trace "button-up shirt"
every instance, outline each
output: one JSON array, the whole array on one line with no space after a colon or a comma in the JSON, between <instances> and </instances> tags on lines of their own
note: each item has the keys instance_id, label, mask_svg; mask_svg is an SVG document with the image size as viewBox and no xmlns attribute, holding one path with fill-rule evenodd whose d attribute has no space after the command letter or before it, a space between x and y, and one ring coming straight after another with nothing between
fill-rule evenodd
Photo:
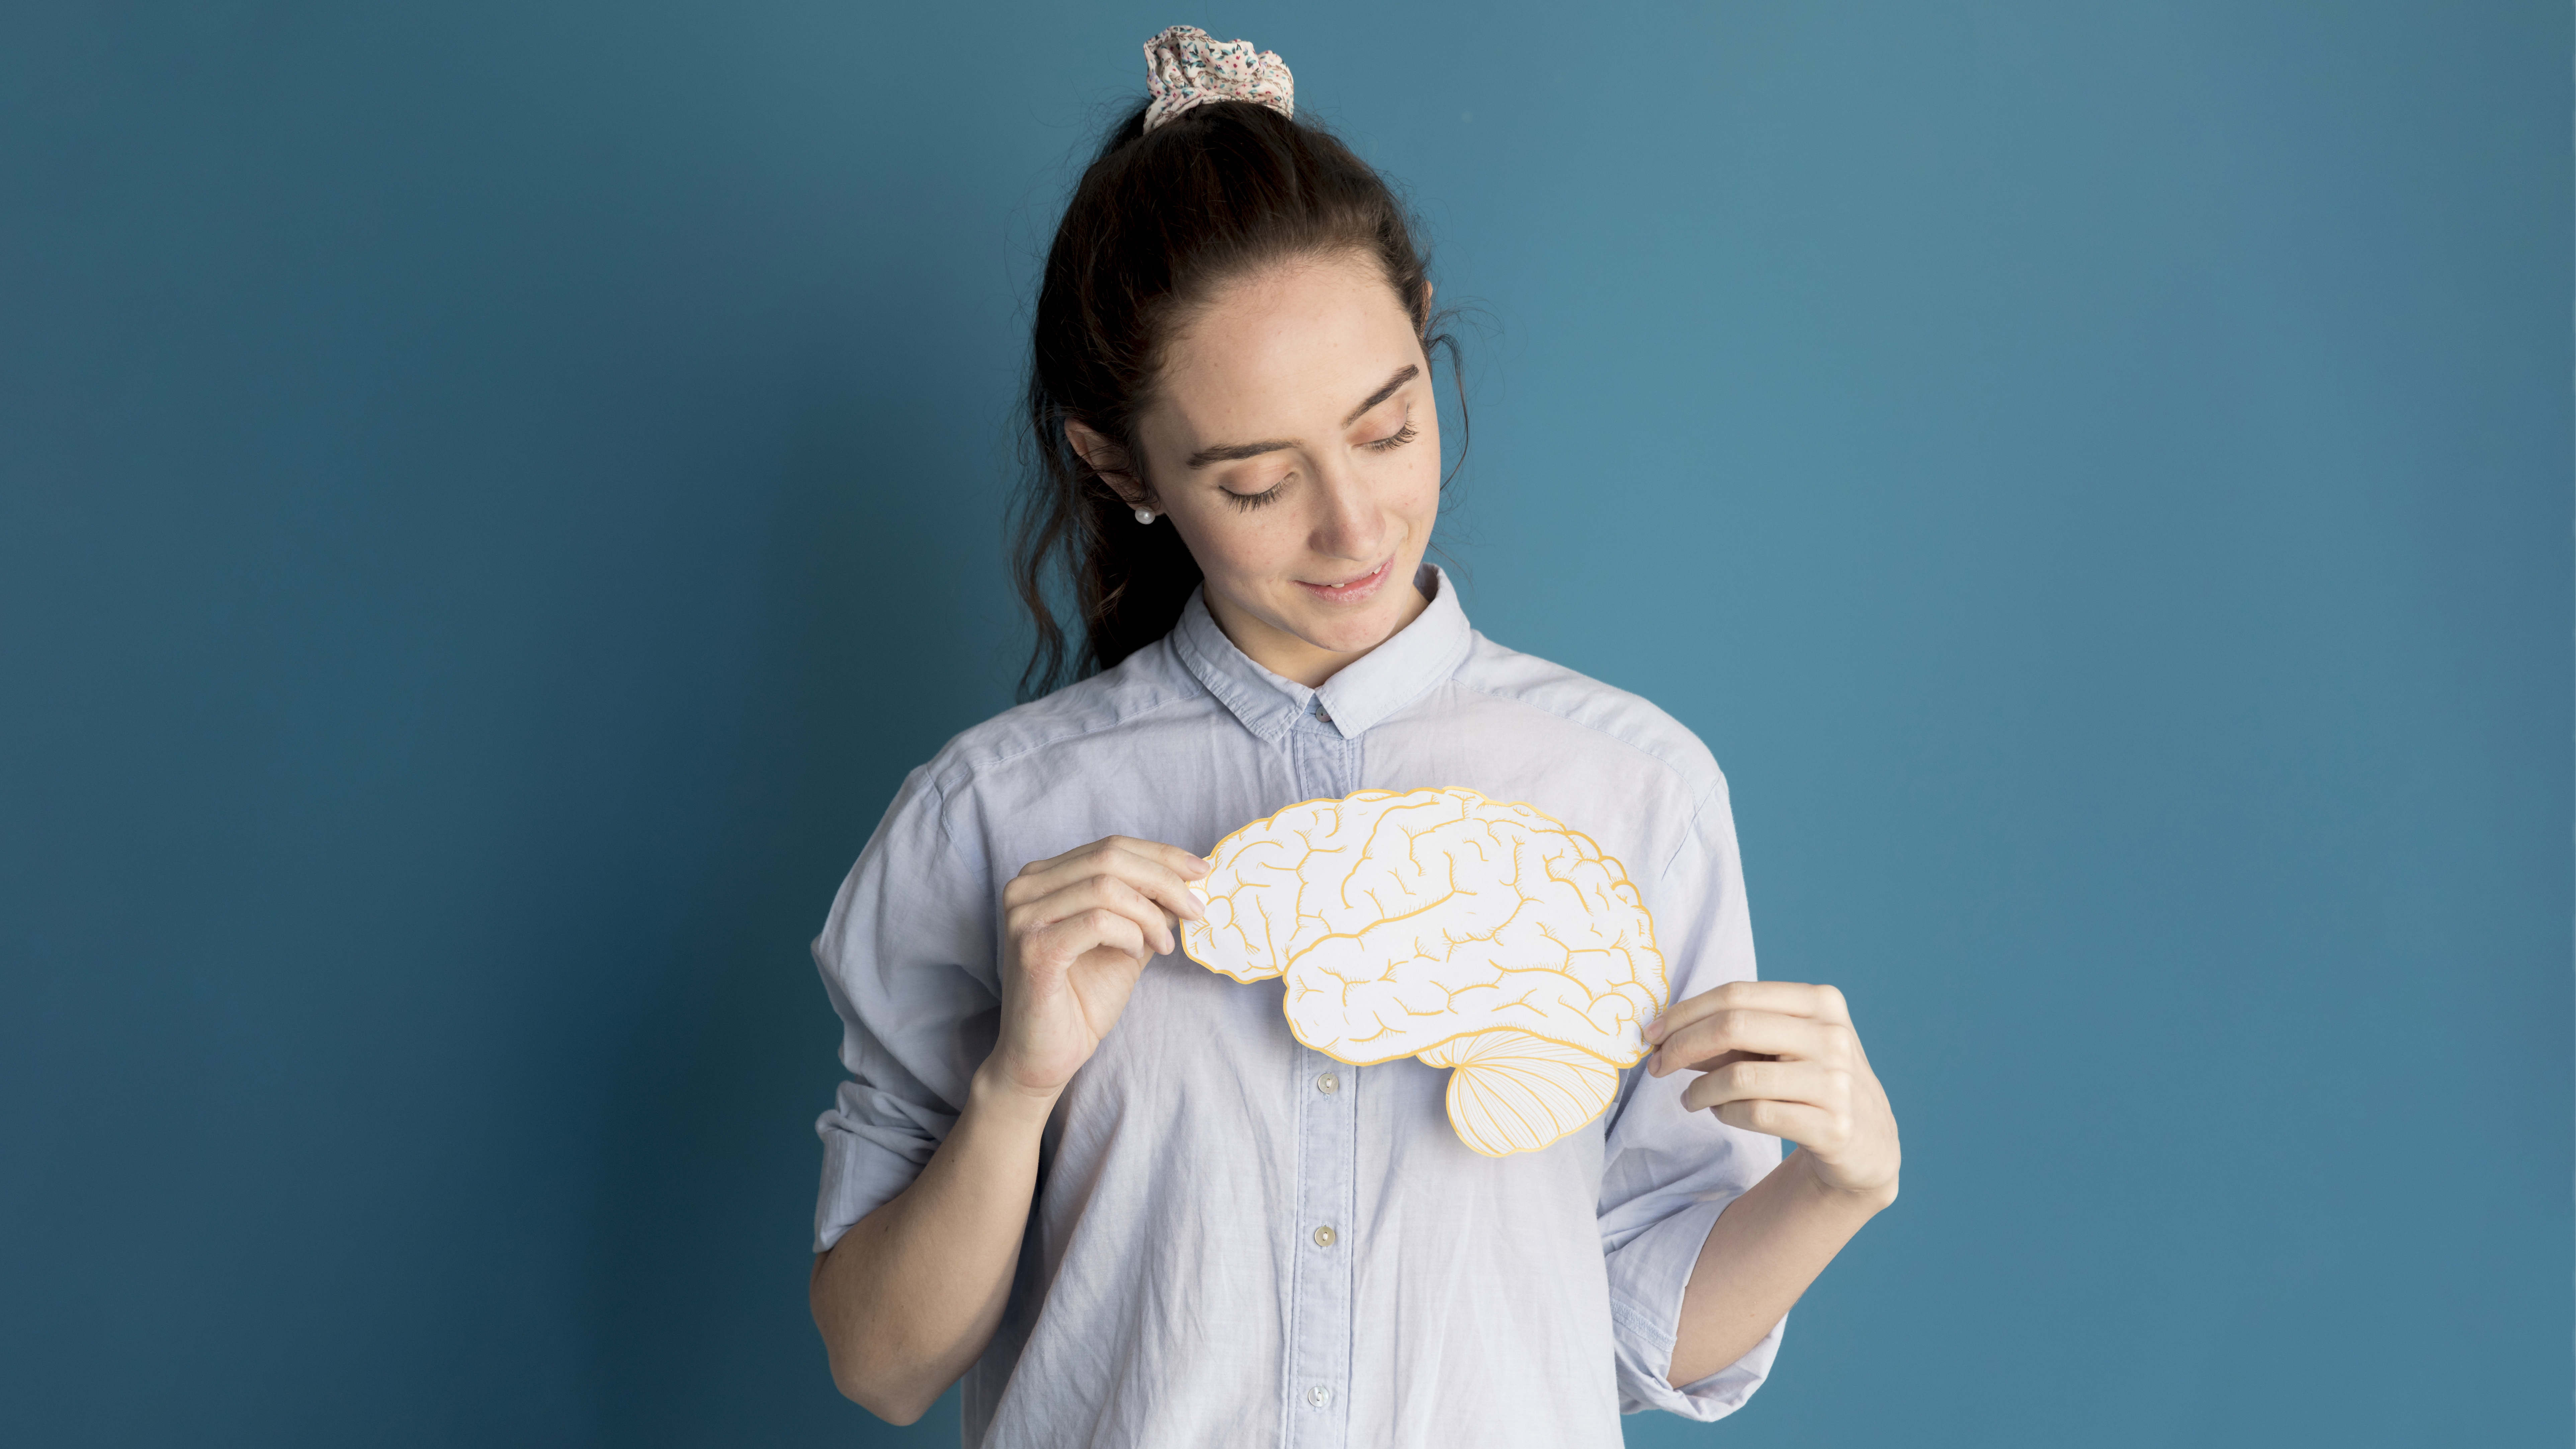
<instances>
[{"instance_id":1,"label":"button-up shirt","mask_svg":"<svg viewBox=\"0 0 2576 1449\"><path fill-rule=\"evenodd\" d=\"M1444 1111L1445 1072L1410 1059L1351 1067L1297 1043L1283 1018L1281 980L1244 985L1172 954L1147 964L1119 1021L1062 1094L1041 1137L1039 1181L1004 1319L964 1384L964 1442L992 1446L1618 1446L1620 1412L1652 1408L1712 1420L1742 1405L1770 1370L1782 1325L1729 1367L1677 1389L1666 1382L1683 1292L1716 1215L1779 1161L1779 1142L1682 1108L1683 1072L1657 1080L1631 1066L1605 1114L1545 1149L1489 1159L1459 1141ZM998 1031L1001 889L1023 865L1113 833L1208 851L1228 833L1292 803L1367 790L1467 786L1494 800L1527 802L1586 833L1623 863L1650 910L1675 1000L1754 974L1753 947L1725 780L1700 740L1645 700L1488 641L1471 628L1443 574L1426 565L1415 583L1431 600L1414 622L1313 690L1273 674L1236 649L1195 596L1171 634L1108 671L966 731L909 776L841 889L815 948L851 1075L817 1125L824 1146L816 1251L910 1184L954 1122Z\"/></svg>"}]
</instances>

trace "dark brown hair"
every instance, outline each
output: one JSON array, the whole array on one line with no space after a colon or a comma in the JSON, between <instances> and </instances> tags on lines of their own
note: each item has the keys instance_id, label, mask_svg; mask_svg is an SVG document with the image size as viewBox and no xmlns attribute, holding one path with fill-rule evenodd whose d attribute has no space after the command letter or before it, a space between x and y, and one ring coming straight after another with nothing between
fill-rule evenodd
<instances>
[{"instance_id":1,"label":"dark brown hair","mask_svg":"<svg viewBox=\"0 0 2576 1449\"><path fill-rule=\"evenodd\" d=\"M1141 460L1134 432L1173 324L1227 280L1295 257L1357 251L1371 256L1414 319L1426 352L1446 347L1456 377L1457 347L1429 306L1428 271L1406 207L1380 176L1330 133L1249 101L1203 103L1145 133L1141 106L1109 135L1075 189L1048 252L1035 312L1027 387L1024 483L1014 522L1013 572L1037 635L1019 690L1026 699L1114 665L1169 632L1202 574L1174 528L1138 526L1127 505L1069 444L1064 424L1075 419L1106 437L1133 468ZM1058 619L1051 584L1068 593L1079 642Z\"/></svg>"}]
</instances>

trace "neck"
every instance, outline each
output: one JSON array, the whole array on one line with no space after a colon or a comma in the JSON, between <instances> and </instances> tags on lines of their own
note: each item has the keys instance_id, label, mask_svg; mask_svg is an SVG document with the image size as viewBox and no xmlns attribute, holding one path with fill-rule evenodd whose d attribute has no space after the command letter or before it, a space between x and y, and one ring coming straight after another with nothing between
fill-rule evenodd
<instances>
[{"instance_id":1,"label":"neck","mask_svg":"<svg viewBox=\"0 0 2576 1449\"><path fill-rule=\"evenodd\" d=\"M1344 652L1325 649L1256 617L1212 588L1203 594L1208 611L1228 639L1251 660L1273 673L1310 688L1319 688L1333 675L1370 652L1417 619L1431 601L1409 582L1402 593L1403 611L1384 637L1364 649Z\"/></svg>"}]
</instances>

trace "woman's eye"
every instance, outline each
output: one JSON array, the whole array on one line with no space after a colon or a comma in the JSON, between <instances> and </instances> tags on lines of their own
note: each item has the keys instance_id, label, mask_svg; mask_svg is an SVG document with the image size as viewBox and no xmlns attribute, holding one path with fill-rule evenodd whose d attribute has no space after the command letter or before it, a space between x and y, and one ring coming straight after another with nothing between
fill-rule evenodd
<instances>
[{"instance_id":1,"label":"woman's eye","mask_svg":"<svg viewBox=\"0 0 2576 1449\"><path fill-rule=\"evenodd\" d=\"M1398 432L1387 437L1361 445L1373 451L1385 452L1413 441L1418 435L1417 430L1408 421Z\"/></svg>"},{"instance_id":2,"label":"woman's eye","mask_svg":"<svg viewBox=\"0 0 2576 1449\"><path fill-rule=\"evenodd\" d=\"M1220 489L1233 507L1246 511L1262 507L1276 500L1286 485L1288 478L1282 478L1280 482L1261 492L1253 494L1241 494L1228 489Z\"/></svg>"}]
</instances>

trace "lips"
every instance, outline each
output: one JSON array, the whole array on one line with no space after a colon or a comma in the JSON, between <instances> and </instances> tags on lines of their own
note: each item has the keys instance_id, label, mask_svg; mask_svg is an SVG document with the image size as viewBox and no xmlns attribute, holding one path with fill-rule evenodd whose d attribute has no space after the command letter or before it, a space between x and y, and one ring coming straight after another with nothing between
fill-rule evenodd
<instances>
[{"instance_id":1,"label":"lips","mask_svg":"<svg viewBox=\"0 0 2576 1449\"><path fill-rule=\"evenodd\" d=\"M1394 561L1390 558L1367 574L1337 585L1326 585L1300 581L1298 586L1314 597L1325 602L1338 604L1358 602L1371 596L1383 585Z\"/></svg>"}]
</instances>

